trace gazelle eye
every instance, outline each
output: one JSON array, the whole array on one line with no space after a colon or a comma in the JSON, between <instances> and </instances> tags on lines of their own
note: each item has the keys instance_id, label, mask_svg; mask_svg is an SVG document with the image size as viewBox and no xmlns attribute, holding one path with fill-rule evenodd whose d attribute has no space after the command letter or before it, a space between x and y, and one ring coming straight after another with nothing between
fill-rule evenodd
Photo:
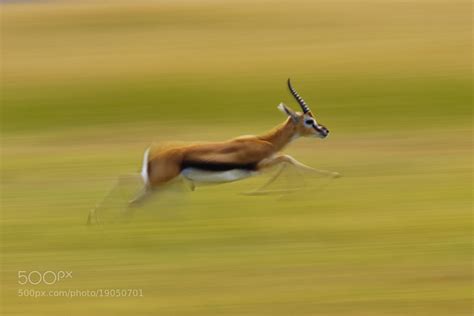
<instances>
[{"instance_id":1,"label":"gazelle eye","mask_svg":"<svg viewBox=\"0 0 474 316\"><path fill-rule=\"evenodd\" d=\"M307 120L306 119L305 124L310 125L314 124L313 123L313 120L309 120L311 119Z\"/></svg>"}]
</instances>

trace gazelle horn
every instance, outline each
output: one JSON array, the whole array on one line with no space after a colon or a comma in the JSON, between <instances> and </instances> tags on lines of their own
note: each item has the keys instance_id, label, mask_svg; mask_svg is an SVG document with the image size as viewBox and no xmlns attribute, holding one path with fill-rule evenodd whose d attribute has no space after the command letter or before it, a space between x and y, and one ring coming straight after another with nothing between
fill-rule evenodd
<instances>
[{"instance_id":1,"label":"gazelle horn","mask_svg":"<svg viewBox=\"0 0 474 316\"><path fill-rule=\"evenodd\" d=\"M292 86L289 78L287 82L288 86L288 87L291 93L295 98L299 104L304 114L311 114L311 110L310 109L303 99L302 99L296 91Z\"/></svg>"}]
</instances>

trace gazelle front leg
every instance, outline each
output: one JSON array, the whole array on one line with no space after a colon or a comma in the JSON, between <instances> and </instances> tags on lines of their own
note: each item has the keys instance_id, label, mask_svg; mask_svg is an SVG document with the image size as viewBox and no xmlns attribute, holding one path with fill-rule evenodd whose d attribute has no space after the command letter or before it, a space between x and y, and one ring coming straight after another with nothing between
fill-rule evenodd
<instances>
[{"instance_id":1,"label":"gazelle front leg","mask_svg":"<svg viewBox=\"0 0 474 316\"><path fill-rule=\"evenodd\" d=\"M265 189L276 180L278 179L283 172L288 166L293 165L292 160L296 161L291 157L287 155L282 155L273 157L262 160L257 166L258 171L264 171L273 167L280 166L278 170L275 174L271 176L271 178L262 185L256 189L250 192L244 193L250 195L255 195L268 194L269 192L263 190ZM286 192L290 190L278 190L278 192ZM275 192L274 190L270 192ZM311 168L306 166L304 167Z\"/></svg>"},{"instance_id":2,"label":"gazelle front leg","mask_svg":"<svg viewBox=\"0 0 474 316\"><path fill-rule=\"evenodd\" d=\"M336 178L340 176L339 173L323 170L315 169L304 164L298 161L292 157L288 155L281 155L266 159L261 162L257 165L258 170L263 170L268 169L275 166L280 166L280 169L265 183L252 193L256 193L260 192L267 187L277 179L283 172L288 166L292 166L296 167L298 171L304 170L314 172L326 176L330 176Z\"/></svg>"},{"instance_id":3,"label":"gazelle front leg","mask_svg":"<svg viewBox=\"0 0 474 316\"><path fill-rule=\"evenodd\" d=\"M271 167L277 165L284 163L295 166L301 170L311 171L322 175L334 177L335 178L340 176L340 173L324 170L316 169L308 166L298 161L292 157L288 155L282 155L271 158L265 159L258 165L258 169L266 169Z\"/></svg>"},{"instance_id":4,"label":"gazelle front leg","mask_svg":"<svg viewBox=\"0 0 474 316\"><path fill-rule=\"evenodd\" d=\"M287 157L289 163L303 170L311 171L312 172L325 176L327 176L335 178L340 177L340 173L325 170L317 169L308 166L298 161L292 157L288 155L284 155Z\"/></svg>"}]
</instances>

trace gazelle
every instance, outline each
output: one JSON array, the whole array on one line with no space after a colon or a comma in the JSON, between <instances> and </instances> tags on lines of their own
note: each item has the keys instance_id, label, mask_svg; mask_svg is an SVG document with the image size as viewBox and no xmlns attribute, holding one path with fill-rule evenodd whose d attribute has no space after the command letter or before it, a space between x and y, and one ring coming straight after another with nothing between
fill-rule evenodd
<instances>
[{"instance_id":1,"label":"gazelle","mask_svg":"<svg viewBox=\"0 0 474 316\"><path fill-rule=\"evenodd\" d=\"M289 78L287 82L290 91L300 106L303 112L296 112L282 103L277 108L288 117L285 121L261 136L242 136L227 141L208 143L199 143L184 145L174 145L165 147L151 146L144 153L141 175L144 184L139 194L128 203L129 207L137 206L155 191L175 179L181 178L190 184L193 191L196 183L222 183L235 181L257 175L272 167L280 165L281 169L266 183L253 193L257 193L275 180L287 166L293 166L300 170L311 171L327 176L338 177L339 173L322 170L318 170L305 165L288 155L281 153L282 149L292 141L300 137L310 137L327 138L329 130L317 122L309 107L292 86ZM89 213L88 224L94 219L98 222L96 210L102 202Z\"/></svg>"},{"instance_id":2,"label":"gazelle","mask_svg":"<svg viewBox=\"0 0 474 316\"><path fill-rule=\"evenodd\" d=\"M194 191L194 183L222 183L235 181L259 174L263 171L277 165L287 166L292 165L300 169L309 170L328 176L339 177L339 173L314 169L299 162L291 156L280 153L283 148L292 141L300 137L315 137L324 138L328 136L330 130L317 122L309 107L292 86L289 78L287 82L289 90L301 107L302 112L296 112L282 103L277 108L289 117L281 124L261 136L242 136L224 142L202 143L172 146L164 149L159 147L150 147L145 152L141 174L144 184L142 192L135 198L129 202L129 206L137 205L147 196L155 190L163 186L172 180L181 177L185 179L190 183ZM276 179L281 172L280 170L265 186Z\"/></svg>"}]
</instances>

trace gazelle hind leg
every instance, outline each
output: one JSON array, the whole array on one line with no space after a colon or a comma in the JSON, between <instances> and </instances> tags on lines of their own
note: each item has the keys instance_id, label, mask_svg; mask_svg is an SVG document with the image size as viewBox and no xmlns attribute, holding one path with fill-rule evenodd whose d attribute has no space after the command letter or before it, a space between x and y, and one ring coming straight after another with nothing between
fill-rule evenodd
<instances>
[{"instance_id":1,"label":"gazelle hind leg","mask_svg":"<svg viewBox=\"0 0 474 316\"><path fill-rule=\"evenodd\" d=\"M150 189L146 186L143 186L139 191L132 199L128 201L128 207L136 207L141 205L151 194L152 193Z\"/></svg>"},{"instance_id":2,"label":"gazelle hind leg","mask_svg":"<svg viewBox=\"0 0 474 316\"><path fill-rule=\"evenodd\" d=\"M143 205L143 204L151 195L151 190L145 185L137 192L133 198L128 201L126 206L124 208L122 214L122 219L126 219L130 220L135 211L135 209Z\"/></svg>"},{"instance_id":3,"label":"gazelle hind leg","mask_svg":"<svg viewBox=\"0 0 474 316\"><path fill-rule=\"evenodd\" d=\"M136 195L136 196L129 201L126 209L123 214L127 216L132 216L136 208L143 205L145 201L149 199L153 194L155 192L180 175L180 166L174 160L163 157L162 159L156 160L151 164L147 163L145 159L143 164L148 167L144 167L141 174L144 181L144 185L140 191ZM149 153L145 153L146 158Z\"/></svg>"},{"instance_id":4,"label":"gazelle hind leg","mask_svg":"<svg viewBox=\"0 0 474 316\"><path fill-rule=\"evenodd\" d=\"M139 179L139 174L127 174L125 175L119 176L115 182L104 196L95 206L95 207L90 210L88 215L87 222L88 225L95 224L100 224L101 222L100 218L101 216L100 212L103 208L106 203L110 201L111 198L116 197L121 194L120 190L121 186L122 186L128 182Z\"/></svg>"},{"instance_id":5,"label":"gazelle hind leg","mask_svg":"<svg viewBox=\"0 0 474 316\"><path fill-rule=\"evenodd\" d=\"M115 184L109 190L104 196L89 212L87 220L87 225L97 224L101 223L100 222L98 218L98 211L102 206L107 199L115 190L118 186L119 184L118 179Z\"/></svg>"}]
</instances>

